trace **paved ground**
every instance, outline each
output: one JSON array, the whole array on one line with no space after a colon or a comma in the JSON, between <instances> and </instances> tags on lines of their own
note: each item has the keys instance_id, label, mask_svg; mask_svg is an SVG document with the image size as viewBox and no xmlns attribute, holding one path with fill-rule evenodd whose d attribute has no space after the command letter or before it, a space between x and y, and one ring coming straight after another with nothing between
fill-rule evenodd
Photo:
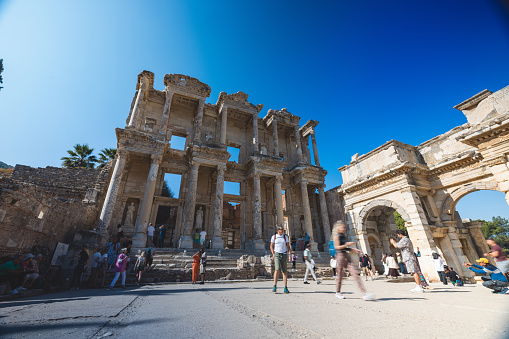
<instances>
[{"instance_id":1,"label":"paved ground","mask_svg":"<svg viewBox=\"0 0 509 339\"><path fill-rule=\"evenodd\" d=\"M376 294L378 300L370 302L364 301L352 281L347 279L343 291L347 299L341 300L334 297L334 280L325 280L320 286L313 282L309 285L303 285L301 281L289 281L290 295L283 294L281 285L277 294L271 292L271 282L210 283L205 285L175 284L152 286L122 290L87 290L71 291L0 303L0 338L7 338L124 338L261 338L334 338L355 336L381 338L509 338L509 295L495 295L481 286L469 285L457 288L433 284L434 290L418 295L411 293L412 283L392 283L381 280L366 282L367 288Z\"/></svg>"}]
</instances>

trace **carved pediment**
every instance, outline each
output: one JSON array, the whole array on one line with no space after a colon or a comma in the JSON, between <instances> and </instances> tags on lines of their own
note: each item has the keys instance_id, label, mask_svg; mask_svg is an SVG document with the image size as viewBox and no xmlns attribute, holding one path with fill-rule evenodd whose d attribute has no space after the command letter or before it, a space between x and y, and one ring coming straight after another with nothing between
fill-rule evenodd
<instances>
[{"instance_id":1,"label":"carved pediment","mask_svg":"<svg viewBox=\"0 0 509 339\"><path fill-rule=\"evenodd\" d=\"M182 90L192 92L201 96L207 97L210 96L211 90L210 86L202 82L195 78L186 75L178 74L166 74L164 77L164 82L165 86L169 86L177 90Z\"/></svg>"}]
</instances>

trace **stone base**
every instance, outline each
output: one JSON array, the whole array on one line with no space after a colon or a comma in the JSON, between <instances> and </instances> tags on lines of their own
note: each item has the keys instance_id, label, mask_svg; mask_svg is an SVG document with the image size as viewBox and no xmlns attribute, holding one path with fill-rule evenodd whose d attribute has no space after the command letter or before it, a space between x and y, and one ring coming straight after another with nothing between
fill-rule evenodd
<instances>
[{"instance_id":1,"label":"stone base","mask_svg":"<svg viewBox=\"0 0 509 339\"><path fill-rule=\"evenodd\" d=\"M252 249L255 250L265 250L265 242L263 240L259 239L258 240L254 240L253 243Z\"/></svg>"},{"instance_id":2,"label":"stone base","mask_svg":"<svg viewBox=\"0 0 509 339\"><path fill-rule=\"evenodd\" d=\"M183 235L180 240L179 243L179 248L193 249L193 238L189 235Z\"/></svg>"},{"instance_id":3,"label":"stone base","mask_svg":"<svg viewBox=\"0 0 509 339\"><path fill-rule=\"evenodd\" d=\"M132 243L132 248L136 248L138 249L142 248L146 248L147 236L145 233L137 233L132 239L133 245Z\"/></svg>"},{"instance_id":4,"label":"stone base","mask_svg":"<svg viewBox=\"0 0 509 339\"><path fill-rule=\"evenodd\" d=\"M221 237L217 236L215 237L213 237L211 247L213 249L223 249L224 247L224 241Z\"/></svg>"}]
</instances>

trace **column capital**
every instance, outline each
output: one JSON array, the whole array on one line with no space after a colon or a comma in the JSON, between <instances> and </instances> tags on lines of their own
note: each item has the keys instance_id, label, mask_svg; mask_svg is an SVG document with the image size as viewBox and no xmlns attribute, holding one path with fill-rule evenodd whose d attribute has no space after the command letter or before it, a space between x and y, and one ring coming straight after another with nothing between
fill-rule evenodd
<instances>
[{"instance_id":1,"label":"column capital","mask_svg":"<svg viewBox=\"0 0 509 339\"><path fill-rule=\"evenodd\" d=\"M194 168L199 168L200 164L199 162L195 160L191 160L190 163L190 165Z\"/></svg>"},{"instance_id":2,"label":"column capital","mask_svg":"<svg viewBox=\"0 0 509 339\"><path fill-rule=\"evenodd\" d=\"M153 163L160 164L160 163L162 160L163 156L161 155L156 154L152 154L151 157L152 164Z\"/></svg>"},{"instance_id":3,"label":"column capital","mask_svg":"<svg viewBox=\"0 0 509 339\"><path fill-rule=\"evenodd\" d=\"M127 156L128 152L128 151L123 148L118 148L116 152L117 157L123 157Z\"/></svg>"},{"instance_id":4,"label":"column capital","mask_svg":"<svg viewBox=\"0 0 509 339\"><path fill-rule=\"evenodd\" d=\"M224 172L225 171L227 166L225 165L227 164L218 164L217 166L217 170L220 171Z\"/></svg>"},{"instance_id":5,"label":"column capital","mask_svg":"<svg viewBox=\"0 0 509 339\"><path fill-rule=\"evenodd\" d=\"M282 181L283 179L283 175L281 174L279 174L275 176L275 179L278 181Z\"/></svg>"},{"instance_id":6,"label":"column capital","mask_svg":"<svg viewBox=\"0 0 509 339\"><path fill-rule=\"evenodd\" d=\"M260 180L261 176L261 173L257 172L253 172L252 177L254 178L252 179Z\"/></svg>"}]
</instances>

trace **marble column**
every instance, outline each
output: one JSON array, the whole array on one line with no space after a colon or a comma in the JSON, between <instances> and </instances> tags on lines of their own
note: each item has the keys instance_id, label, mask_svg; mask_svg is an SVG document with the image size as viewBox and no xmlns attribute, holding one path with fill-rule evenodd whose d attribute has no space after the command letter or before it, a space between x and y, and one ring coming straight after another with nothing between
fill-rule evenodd
<instances>
[{"instance_id":1,"label":"marble column","mask_svg":"<svg viewBox=\"0 0 509 339\"><path fill-rule=\"evenodd\" d=\"M274 155L275 157L279 157L279 150L278 133L277 124L277 120L273 119L272 121L273 137L273 149Z\"/></svg>"},{"instance_id":2,"label":"marble column","mask_svg":"<svg viewBox=\"0 0 509 339\"><path fill-rule=\"evenodd\" d=\"M173 96L174 93L167 87L165 92L166 94L165 102L163 110L163 116L162 114L161 124L159 132L160 134L165 135L167 131L168 124L170 112L171 104Z\"/></svg>"},{"instance_id":3,"label":"marble column","mask_svg":"<svg viewBox=\"0 0 509 339\"><path fill-rule=\"evenodd\" d=\"M192 248L193 246L192 230L194 222L196 199L196 193L197 189L199 164L195 161L191 161L191 166L187 196L185 208L185 217L183 234L180 241L180 248Z\"/></svg>"},{"instance_id":4,"label":"marble column","mask_svg":"<svg viewBox=\"0 0 509 339\"><path fill-rule=\"evenodd\" d=\"M300 182L302 197L302 206L304 214L304 220L305 224L304 228L306 233L312 237L310 242L311 246L311 250L315 252L318 251L317 243L316 243L314 237L313 239L312 219L311 215L309 198L308 194L307 181L302 181Z\"/></svg>"},{"instance_id":5,"label":"marble column","mask_svg":"<svg viewBox=\"0 0 509 339\"><path fill-rule=\"evenodd\" d=\"M132 109L131 116L130 120L128 124L128 127L132 127L137 128L139 124L139 121L141 113L141 108L140 108L142 101L143 101L146 94L148 83L148 81L143 78L142 78L140 82L138 93L136 98L135 103Z\"/></svg>"},{"instance_id":6,"label":"marble column","mask_svg":"<svg viewBox=\"0 0 509 339\"><path fill-rule=\"evenodd\" d=\"M277 224L279 225L283 225L284 216L283 211L282 186L281 188L282 175L278 175L275 179L275 197L277 216Z\"/></svg>"},{"instance_id":7,"label":"marble column","mask_svg":"<svg viewBox=\"0 0 509 339\"><path fill-rule=\"evenodd\" d=\"M222 229L223 207L223 202L224 180L224 172L226 168L226 165L222 164L218 165L217 172L216 189L215 198L214 221L214 232L212 242L212 249L224 249L224 242L222 236Z\"/></svg>"},{"instance_id":8,"label":"marble column","mask_svg":"<svg viewBox=\"0 0 509 339\"><path fill-rule=\"evenodd\" d=\"M328 248L329 242L331 239L331 229L329 221L328 212L326 203L326 199L324 191L324 186L322 183L318 188L319 193L320 207L322 223L324 231L324 249Z\"/></svg>"},{"instance_id":9,"label":"marble column","mask_svg":"<svg viewBox=\"0 0 509 339\"><path fill-rule=\"evenodd\" d=\"M315 166L320 166L319 158L318 153L316 140L314 130L310 133L311 135L313 149L313 153L315 162Z\"/></svg>"},{"instance_id":10,"label":"marble column","mask_svg":"<svg viewBox=\"0 0 509 339\"><path fill-rule=\"evenodd\" d=\"M201 98L200 97L197 112L196 124L195 128L194 141L200 141L201 139L201 130L203 121L204 107L205 103L205 99Z\"/></svg>"},{"instance_id":11,"label":"marble column","mask_svg":"<svg viewBox=\"0 0 509 339\"><path fill-rule=\"evenodd\" d=\"M106 233L108 228L111 221L112 216L122 176L126 162L127 156L127 152L123 149L118 149L116 155L116 159L114 169L110 181L99 219L98 228L101 233Z\"/></svg>"},{"instance_id":12,"label":"marble column","mask_svg":"<svg viewBox=\"0 0 509 339\"><path fill-rule=\"evenodd\" d=\"M261 201L260 173L255 172L253 175L253 184L254 188L253 205L253 219L254 235L253 248L256 250L265 250L265 244L262 238L262 224Z\"/></svg>"},{"instance_id":13,"label":"marble column","mask_svg":"<svg viewBox=\"0 0 509 339\"><path fill-rule=\"evenodd\" d=\"M258 129L258 117L257 115L253 115L253 151L254 153L258 153L259 151L259 147L258 142L259 144Z\"/></svg>"},{"instance_id":14,"label":"marble column","mask_svg":"<svg viewBox=\"0 0 509 339\"><path fill-rule=\"evenodd\" d=\"M221 129L220 142L221 144L226 146L226 141L227 123L227 107L225 106L222 107L222 112Z\"/></svg>"},{"instance_id":15,"label":"marble column","mask_svg":"<svg viewBox=\"0 0 509 339\"><path fill-rule=\"evenodd\" d=\"M294 133L296 141L297 151L298 162L301 163L303 163L303 158L302 147L301 143L299 126L298 125L294 127Z\"/></svg>"},{"instance_id":16,"label":"marble column","mask_svg":"<svg viewBox=\"0 0 509 339\"><path fill-rule=\"evenodd\" d=\"M144 196L142 202L136 224L136 233L132 240L133 242L133 248L143 248L146 244L146 229L148 226L150 215L152 208L155 189L159 167L162 157L161 155L151 155L151 164L145 188Z\"/></svg>"}]
</instances>

